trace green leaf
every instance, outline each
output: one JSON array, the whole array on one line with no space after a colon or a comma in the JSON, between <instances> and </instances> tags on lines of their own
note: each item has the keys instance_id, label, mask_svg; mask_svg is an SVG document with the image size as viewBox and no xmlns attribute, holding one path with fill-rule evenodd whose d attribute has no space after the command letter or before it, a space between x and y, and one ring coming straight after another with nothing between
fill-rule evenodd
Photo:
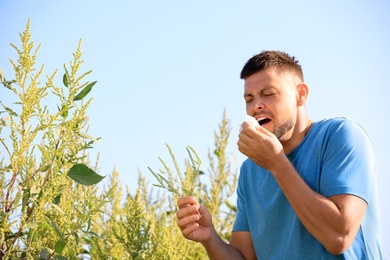
<instances>
[{"instance_id":1,"label":"green leaf","mask_svg":"<svg viewBox=\"0 0 390 260\"><path fill-rule=\"evenodd\" d=\"M1 102L1 103L4 108L10 115L14 116L18 116L18 114L8 107Z\"/></svg>"},{"instance_id":2,"label":"green leaf","mask_svg":"<svg viewBox=\"0 0 390 260\"><path fill-rule=\"evenodd\" d=\"M61 194L57 195L53 200L53 204L58 205L60 203L61 199Z\"/></svg>"},{"instance_id":3,"label":"green leaf","mask_svg":"<svg viewBox=\"0 0 390 260\"><path fill-rule=\"evenodd\" d=\"M56 253L60 255L61 255L66 244L63 240L58 240L56 243L54 248Z\"/></svg>"},{"instance_id":4,"label":"green leaf","mask_svg":"<svg viewBox=\"0 0 390 260\"><path fill-rule=\"evenodd\" d=\"M74 233L74 235L75 241L77 246L79 246L80 240L79 235L76 233Z\"/></svg>"},{"instance_id":5,"label":"green leaf","mask_svg":"<svg viewBox=\"0 0 390 260\"><path fill-rule=\"evenodd\" d=\"M39 168L40 171L42 172L46 172L51 168L51 164L46 164L48 165L44 165Z\"/></svg>"},{"instance_id":6,"label":"green leaf","mask_svg":"<svg viewBox=\"0 0 390 260\"><path fill-rule=\"evenodd\" d=\"M64 74L63 77L63 82L64 86L68 87L68 80L66 74Z\"/></svg>"},{"instance_id":7,"label":"green leaf","mask_svg":"<svg viewBox=\"0 0 390 260\"><path fill-rule=\"evenodd\" d=\"M39 255L39 259L41 260L45 260L48 259L49 255L47 249L42 249Z\"/></svg>"},{"instance_id":8,"label":"green leaf","mask_svg":"<svg viewBox=\"0 0 390 260\"><path fill-rule=\"evenodd\" d=\"M30 191L29 189L25 189L23 190L22 201L22 212L24 212L26 206L28 205L30 197Z\"/></svg>"},{"instance_id":9,"label":"green leaf","mask_svg":"<svg viewBox=\"0 0 390 260\"><path fill-rule=\"evenodd\" d=\"M37 235L38 237L36 230L35 232L34 228L30 228L27 235L27 240L31 242L29 243L34 242L38 241L37 240ZM37 227L39 226L37 223Z\"/></svg>"},{"instance_id":10,"label":"green leaf","mask_svg":"<svg viewBox=\"0 0 390 260\"><path fill-rule=\"evenodd\" d=\"M61 238L61 240L65 241L63 240L65 240L63 235L61 231L56 224L56 223L51 220L51 223L54 228L56 232Z\"/></svg>"},{"instance_id":11,"label":"green leaf","mask_svg":"<svg viewBox=\"0 0 390 260\"><path fill-rule=\"evenodd\" d=\"M53 206L53 208L59 212L59 213L66 214L60 207L53 203L49 203Z\"/></svg>"},{"instance_id":12,"label":"green leaf","mask_svg":"<svg viewBox=\"0 0 390 260\"><path fill-rule=\"evenodd\" d=\"M85 229L89 232L92 221L91 218L89 218L87 224L87 229Z\"/></svg>"},{"instance_id":13,"label":"green leaf","mask_svg":"<svg viewBox=\"0 0 390 260\"><path fill-rule=\"evenodd\" d=\"M78 133L80 137L82 137L86 139L88 139L94 142L97 142L98 140L98 139L86 133L78 132L80 133Z\"/></svg>"},{"instance_id":14,"label":"green leaf","mask_svg":"<svg viewBox=\"0 0 390 260\"><path fill-rule=\"evenodd\" d=\"M34 229L38 228L38 224L36 223L29 223L25 226L30 229Z\"/></svg>"},{"instance_id":15,"label":"green leaf","mask_svg":"<svg viewBox=\"0 0 390 260\"><path fill-rule=\"evenodd\" d=\"M6 81L5 80L5 78L1 69L0 67L0 82Z\"/></svg>"},{"instance_id":16,"label":"green leaf","mask_svg":"<svg viewBox=\"0 0 390 260\"><path fill-rule=\"evenodd\" d=\"M86 86L81 92L77 94L73 100L73 101L77 101L82 99L91 91L93 86L98 82L96 81L95 81L91 83Z\"/></svg>"},{"instance_id":17,"label":"green leaf","mask_svg":"<svg viewBox=\"0 0 390 260\"><path fill-rule=\"evenodd\" d=\"M0 125L3 126L7 126L7 124L6 119L5 121L2 117L0 120Z\"/></svg>"},{"instance_id":18,"label":"green leaf","mask_svg":"<svg viewBox=\"0 0 390 260\"><path fill-rule=\"evenodd\" d=\"M42 155L49 161L51 160L50 156L48 154L46 149L48 148L45 148L42 146L38 144L37 147L38 145L39 150L40 150ZM44 167L40 168L42 169ZM40 170L42 171L44 170L42 170Z\"/></svg>"},{"instance_id":19,"label":"green leaf","mask_svg":"<svg viewBox=\"0 0 390 260\"><path fill-rule=\"evenodd\" d=\"M18 190L15 196L14 203L15 207L18 207L19 205L20 200L22 196L22 194L21 190Z\"/></svg>"},{"instance_id":20,"label":"green leaf","mask_svg":"<svg viewBox=\"0 0 390 260\"><path fill-rule=\"evenodd\" d=\"M87 166L83 164L75 164L69 171L67 175L76 182L80 184L88 186L96 184L100 182L106 176L102 176L98 174Z\"/></svg>"},{"instance_id":21,"label":"green leaf","mask_svg":"<svg viewBox=\"0 0 390 260\"><path fill-rule=\"evenodd\" d=\"M63 105L61 109L62 112L61 115L64 119L65 118L68 116L69 112L68 113L69 110L66 105Z\"/></svg>"},{"instance_id":22,"label":"green leaf","mask_svg":"<svg viewBox=\"0 0 390 260\"><path fill-rule=\"evenodd\" d=\"M30 196L33 197L37 196L40 192L41 190L42 189L35 184L32 184L31 188L30 189Z\"/></svg>"}]
</instances>

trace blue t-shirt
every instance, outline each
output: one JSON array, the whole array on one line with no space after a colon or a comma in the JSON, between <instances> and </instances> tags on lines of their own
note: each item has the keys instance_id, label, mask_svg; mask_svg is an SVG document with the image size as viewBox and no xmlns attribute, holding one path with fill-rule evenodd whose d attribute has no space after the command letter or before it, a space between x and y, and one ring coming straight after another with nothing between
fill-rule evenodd
<instances>
[{"instance_id":1,"label":"blue t-shirt","mask_svg":"<svg viewBox=\"0 0 390 260\"><path fill-rule=\"evenodd\" d=\"M352 194L365 200L368 204L364 218L352 245L341 255L332 255L307 231L298 218L271 173L248 159L242 164L239 179L237 191L237 205L238 209L233 231L250 231L256 254L258 259L358 259L382 259L380 247L380 225L376 183L375 165L373 149L366 133L356 122L343 118L333 118L314 123L304 139L287 157L304 180L314 191L327 197L340 194Z\"/></svg>"}]
</instances>

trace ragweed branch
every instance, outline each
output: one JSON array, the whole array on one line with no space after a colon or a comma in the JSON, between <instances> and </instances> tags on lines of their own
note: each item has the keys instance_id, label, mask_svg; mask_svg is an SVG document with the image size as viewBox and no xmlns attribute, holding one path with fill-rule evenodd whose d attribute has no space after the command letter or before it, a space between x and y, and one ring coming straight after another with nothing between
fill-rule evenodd
<instances>
[{"instance_id":1,"label":"ragweed branch","mask_svg":"<svg viewBox=\"0 0 390 260\"><path fill-rule=\"evenodd\" d=\"M195 196L194 192L197 182L199 176L201 172L200 169L201 160L195 150L191 146L186 147L187 152L189 157L189 164L187 164L187 171L183 174L171 149L168 144L165 144L167 147L172 160L176 169L177 175L174 175L171 170L162 158L158 157L164 168L165 169L160 169L158 173L154 172L149 166L148 168L157 180L159 184L153 184L154 186L165 189L180 197L185 196Z\"/></svg>"}]
</instances>

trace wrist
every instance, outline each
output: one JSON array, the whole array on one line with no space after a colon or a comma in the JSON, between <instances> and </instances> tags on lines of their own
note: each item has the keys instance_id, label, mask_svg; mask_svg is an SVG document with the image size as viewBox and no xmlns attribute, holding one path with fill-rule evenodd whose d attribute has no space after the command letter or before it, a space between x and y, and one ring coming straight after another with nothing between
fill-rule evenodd
<instances>
[{"instance_id":1,"label":"wrist","mask_svg":"<svg viewBox=\"0 0 390 260\"><path fill-rule=\"evenodd\" d=\"M280 178L284 176L290 172L295 169L293 165L291 163L285 155L284 157L277 161L279 162L272 164L272 168L268 169L272 174L275 178Z\"/></svg>"},{"instance_id":2,"label":"wrist","mask_svg":"<svg viewBox=\"0 0 390 260\"><path fill-rule=\"evenodd\" d=\"M209 249L216 248L217 244L218 244L218 240L222 240L221 239L217 233L213 225L212 224L209 228L210 234L208 238L203 241L201 241L201 244L206 248L207 252Z\"/></svg>"}]
</instances>

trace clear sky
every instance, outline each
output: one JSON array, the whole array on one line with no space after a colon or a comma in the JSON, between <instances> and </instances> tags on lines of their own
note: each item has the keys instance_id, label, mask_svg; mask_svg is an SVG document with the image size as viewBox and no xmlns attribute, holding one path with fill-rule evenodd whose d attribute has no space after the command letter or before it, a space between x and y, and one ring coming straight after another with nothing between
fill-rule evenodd
<instances>
[{"instance_id":1,"label":"clear sky","mask_svg":"<svg viewBox=\"0 0 390 260\"><path fill-rule=\"evenodd\" d=\"M237 169L245 157L238 152L236 145L239 124L244 120L243 82L239 78L239 72L249 57L265 49L283 50L297 57L303 67L306 81L310 88L307 110L313 120L339 116L355 119L363 126L371 138L376 154L383 227L383 248L385 259L390 259L390 212L388 200L390 196L389 157L390 138L389 133L390 126L387 105L390 94L389 77L390 71L390 4L389 0L303 1L208 1L204 0L192 1L118 1L77 0L60 1L0 0L0 66L7 78L12 78L12 68L8 59L17 57L10 43L19 44L19 35L25 28L28 18L31 18L31 30L35 44L42 43L38 58L38 64L45 63L45 74L52 74L58 67L62 76L64 63L68 64L81 38L84 63L82 70L94 70L89 80L98 81L91 93L94 99L89 109L90 121L90 134L102 138L91 153L100 152L100 174L107 175L116 167L124 184L133 192L137 185L138 171L142 172L151 183L156 183L146 167L161 168L157 156L170 160L164 143L169 143L179 160L186 156L185 147L189 145L196 149L207 167L207 151L214 146L213 131L217 129L225 108L232 127L229 150L237 159ZM1 100L7 98L8 92L0 89Z\"/></svg>"}]
</instances>

